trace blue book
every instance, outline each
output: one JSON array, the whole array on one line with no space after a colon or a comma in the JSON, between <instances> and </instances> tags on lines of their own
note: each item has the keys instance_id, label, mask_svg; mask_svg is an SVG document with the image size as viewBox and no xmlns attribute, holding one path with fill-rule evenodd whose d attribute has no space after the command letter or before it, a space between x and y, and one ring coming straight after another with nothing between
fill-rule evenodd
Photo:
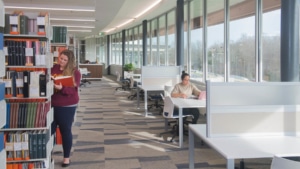
<instances>
[{"instance_id":1,"label":"blue book","mask_svg":"<svg viewBox=\"0 0 300 169\"><path fill-rule=\"evenodd\" d=\"M0 132L0 153L4 148L4 132Z\"/></svg>"},{"instance_id":2,"label":"blue book","mask_svg":"<svg viewBox=\"0 0 300 169\"><path fill-rule=\"evenodd\" d=\"M0 101L3 100L4 100L5 92L5 83L0 83Z\"/></svg>"},{"instance_id":3,"label":"blue book","mask_svg":"<svg viewBox=\"0 0 300 169\"><path fill-rule=\"evenodd\" d=\"M4 41L3 37L3 33L0 33L0 50L3 50L3 45Z\"/></svg>"},{"instance_id":4,"label":"blue book","mask_svg":"<svg viewBox=\"0 0 300 169\"><path fill-rule=\"evenodd\" d=\"M9 103L8 103L5 105L7 106L6 115L6 123L5 128L10 128L10 108L11 104Z\"/></svg>"}]
</instances>

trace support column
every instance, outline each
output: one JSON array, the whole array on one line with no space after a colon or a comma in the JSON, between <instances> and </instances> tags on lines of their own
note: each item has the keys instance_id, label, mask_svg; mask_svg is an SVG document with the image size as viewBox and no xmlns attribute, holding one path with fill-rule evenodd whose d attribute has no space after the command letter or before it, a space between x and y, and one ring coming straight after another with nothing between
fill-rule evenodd
<instances>
[{"instance_id":1,"label":"support column","mask_svg":"<svg viewBox=\"0 0 300 169\"><path fill-rule=\"evenodd\" d=\"M299 80L299 0L281 0L281 81L293 81L298 82Z\"/></svg>"},{"instance_id":2,"label":"support column","mask_svg":"<svg viewBox=\"0 0 300 169\"><path fill-rule=\"evenodd\" d=\"M142 60L143 58L143 66L147 65L147 20L144 20L142 23L142 48L143 54L142 52L143 56L142 54L143 57Z\"/></svg>"},{"instance_id":3,"label":"support column","mask_svg":"<svg viewBox=\"0 0 300 169\"><path fill-rule=\"evenodd\" d=\"M184 0L177 0L176 15L176 52L177 66L181 66L181 70L184 70Z\"/></svg>"},{"instance_id":4,"label":"support column","mask_svg":"<svg viewBox=\"0 0 300 169\"><path fill-rule=\"evenodd\" d=\"M124 79L124 72L123 68L124 70L125 58L125 52L126 48L125 50L126 38L126 30L122 30L122 76Z\"/></svg>"},{"instance_id":5,"label":"support column","mask_svg":"<svg viewBox=\"0 0 300 169\"><path fill-rule=\"evenodd\" d=\"M107 74L110 75L111 75L110 69L110 65L111 53L110 55L111 50L110 39L110 35L108 35L106 36L107 40L107 68L108 66Z\"/></svg>"}]
</instances>

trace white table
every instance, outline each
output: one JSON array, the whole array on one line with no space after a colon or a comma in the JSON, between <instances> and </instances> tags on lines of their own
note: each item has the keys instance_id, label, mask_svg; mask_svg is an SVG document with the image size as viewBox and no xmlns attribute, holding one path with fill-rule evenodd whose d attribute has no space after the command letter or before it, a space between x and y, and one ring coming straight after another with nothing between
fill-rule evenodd
<instances>
[{"instance_id":1,"label":"white table","mask_svg":"<svg viewBox=\"0 0 300 169\"><path fill-rule=\"evenodd\" d=\"M207 138L206 133L206 124L195 124L193 125L189 125L189 169L194 169L194 136L197 136L223 156L227 161L227 169L234 169L234 160L237 159L263 158L273 158L274 155L285 156L300 156L300 137L290 136L265 136L231 137L227 137Z\"/></svg>"},{"instance_id":2,"label":"white table","mask_svg":"<svg viewBox=\"0 0 300 169\"><path fill-rule=\"evenodd\" d=\"M177 98L171 98L174 105L175 106L179 109L179 147L181 148L183 145L183 123L182 112L183 108L201 108L206 107L206 100L189 99Z\"/></svg>"},{"instance_id":3,"label":"white table","mask_svg":"<svg viewBox=\"0 0 300 169\"><path fill-rule=\"evenodd\" d=\"M148 100L147 93L149 91L162 91L164 90L164 86L162 85L137 85L138 89L137 98L137 106L139 109L140 99L139 97L140 89L143 90L144 90L144 103L145 113L145 117L149 116L148 115L147 100Z\"/></svg>"}]
</instances>

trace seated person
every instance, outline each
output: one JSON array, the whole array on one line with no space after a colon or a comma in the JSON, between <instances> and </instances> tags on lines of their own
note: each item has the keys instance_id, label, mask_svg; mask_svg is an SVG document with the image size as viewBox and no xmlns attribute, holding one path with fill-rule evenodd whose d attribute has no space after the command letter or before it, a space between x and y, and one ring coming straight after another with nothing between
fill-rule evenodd
<instances>
[{"instance_id":1,"label":"seated person","mask_svg":"<svg viewBox=\"0 0 300 169\"><path fill-rule=\"evenodd\" d=\"M199 95L201 92L195 85L189 82L190 78L190 75L186 73L183 72L181 76L181 78L182 82L179 83L174 86L174 88L171 93L171 97L180 98L187 98L192 95L199 96ZM183 115L192 115L193 117L192 123L195 124L196 124L199 117L199 112L198 108L183 108ZM178 115L178 109L175 109L174 112L175 115Z\"/></svg>"}]
</instances>

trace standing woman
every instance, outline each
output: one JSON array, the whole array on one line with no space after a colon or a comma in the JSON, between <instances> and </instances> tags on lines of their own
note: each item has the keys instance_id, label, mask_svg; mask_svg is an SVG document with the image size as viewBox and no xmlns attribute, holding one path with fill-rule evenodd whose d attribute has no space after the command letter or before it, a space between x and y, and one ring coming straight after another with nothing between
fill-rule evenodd
<instances>
[{"instance_id":1,"label":"standing woman","mask_svg":"<svg viewBox=\"0 0 300 169\"><path fill-rule=\"evenodd\" d=\"M51 99L52 106L54 109L54 120L52 124L52 135L55 131L58 124L62 137L62 144L64 157L62 167L68 167L70 164L70 154L73 140L72 135L72 131L71 131L75 113L77 105L79 101L78 88L80 85L81 76L79 71L76 69L75 58L74 53L69 50L65 50L60 53L58 60L58 64L54 65L51 70L51 75L55 77L60 76L73 76L74 87L70 87L64 86L60 83L61 84L54 84L54 93Z\"/></svg>"}]
</instances>

